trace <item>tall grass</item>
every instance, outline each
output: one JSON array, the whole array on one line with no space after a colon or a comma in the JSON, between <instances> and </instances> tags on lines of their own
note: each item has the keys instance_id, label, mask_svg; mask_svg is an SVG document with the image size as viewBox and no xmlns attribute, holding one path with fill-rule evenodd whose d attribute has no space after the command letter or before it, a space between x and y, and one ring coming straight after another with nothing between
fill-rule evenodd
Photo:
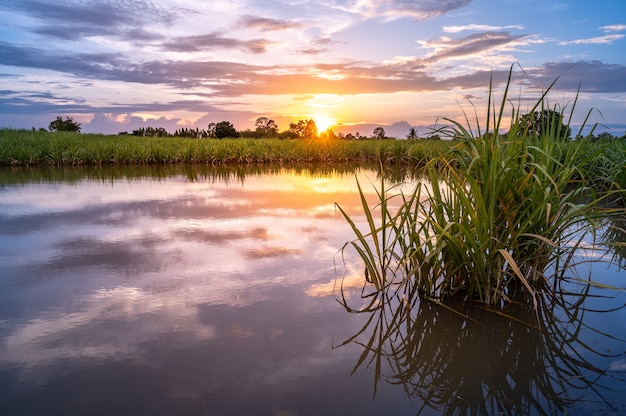
<instances>
[{"instance_id":1,"label":"tall grass","mask_svg":"<svg viewBox=\"0 0 626 416\"><path fill-rule=\"evenodd\" d=\"M588 171L581 167L593 165L601 156L601 148L562 142L560 128L545 128L538 134L522 127L520 109L512 108L508 134L501 134L503 120L509 106L508 91L511 81L512 69L501 101L497 108L491 84L486 122L482 126L477 119L474 125L448 120L450 127L444 132L460 140L450 151L429 164L428 170L429 182L417 184L411 193L386 188L383 181L378 192L379 201L376 207L369 206L359 185L368 226L363 230L339 207L357 237L342 248L353 247L365 263L365 278L372 288L366 309L375 309L391 297L403 297L409 306L419 296L438 301L456 295L490 305L504 305L518 289L534 295L540 290L556 291L561 282L559 275L571 264L586 232L594 233L596 220L624 209L601 209L602 203L620 192L615 186L594 187ZM552 83L530 111L546 108L547 96ZM600 182L615 184L613 174L607 171Z\"/></svg>"},{"instance_id":2,"label":"tall grass","mask_svg":"<svg viewBox=\"0 0 626 416\"><path fill-rule=\"evenodd\" d=\"M386 165L423 165L453 144L449 141L433 140L325 140L319 139L303 140L255 139L196 139L161 137L112 136L59 132L54 133L22 130L0 129L0 165L89 165L112 164L195 164L216 165L286 163L312 163L381 162Z\"/></svg>"}]
</instances>

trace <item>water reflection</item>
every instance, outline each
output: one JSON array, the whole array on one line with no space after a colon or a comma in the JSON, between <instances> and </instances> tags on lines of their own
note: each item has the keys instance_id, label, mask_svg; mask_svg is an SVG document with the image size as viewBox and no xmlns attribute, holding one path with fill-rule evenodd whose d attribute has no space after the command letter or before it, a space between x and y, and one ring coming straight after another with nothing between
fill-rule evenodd
<instances>
[{"instance_id":1,"label":"water reflection","mask_svg":"<svg viewBox=\"0 0 626 416\"><path fill-rule=\"evenodd\" d=\"M592 284L581 284L577 278L578 284L569 283L554 293L547 287L539 297L537 310L531 296L521 292L503 309L495 310L453 298L444 303L416 297L411 293L377 292L366 283L360 298L365 301L361 309L355 308L356 298L343 297L341 301L348 312L369 316L367 323L340 346L356 344L363 348L353 372L366 367L373 373L375 392L381 381L401 386L409 396L419 399L420 406L416 414L428 413L464 415L588 414L599 410L615 414L626 409L613 394L622 391L626 378L624 331L612 327L610 333L589 325L588 314L606 314L624 310L624 296L621 292L594 290ZM349 288L344 287L344 293L350 293Z\"/></svg>"},{"instance_id":2,"label":"water reflection","mask_svg":"<svg viewBox=\"0 0 626 416\"><path fill-rule=\"evenodd\" d=\"M38 415L97 414L347 414L379 414L385 409L405 409L408 403L391 390L373 403L361 403L365 382L348 378L353 349L332 352L333 339L348 336L357 320L345 318L330 292L315 291L336 278L334 256L350 231L333 205L338 201L356 214L360 205L354 187L355 173L362 181L376 173L365 170L288 168L244 171L181 167L97 168L0 169L0 395L0 414Z\"/></svg>"},{"instance_id":3,"label":"water reflection","mask_svg":"<svg viewBox=\"0 0 626 416\"><path fill-rule=\"evenodd\" d=\"M605 221L604 227L603 242L610 248L612 257L612 262L625 269L626 269L626 211L623 216L619 217L617 216Z\"/></svg>"},{"instance_id":4,"label":"water reflection","mask_svg":"<svg viewBox=\"0 0 626 416\"><path fill-rule=\"evenodd\" d=\"M346 291L362 287L361 264L349 255L339 260L337 251L353 234L334 204L338 203L361 225L364 221L354 175L363 183L379 180L377 172L345 166L224 168L171 166L144 166L131 169L116 167L0 169L0 414L166 414L345 415L413 414L420 409L466 409L480 397L494 410L483 390L497 381L512 383L503 373L505 364L516 370L515 381L539 384L541 371L554 371L548 360L550 327L541 332L478 309L471 314L494 323L479 325L427 302L416 304L413 309L387 307L371 314L346 314L335 301L338 262L350 272L343 281ZM331 347L360 329L371 315L367 331L376 326L387 343L370 344L365 331L355 341L366 339L365 364L377 353L381 376L394 383L378 383L376 398L371 398L371 379L349 375L363 348L354 342L336 350ZM613 345L597 360L583 351L576 370L586 361L593 365L582 373L588 378L595 374L603 380L626 367L623 347ZM626 332L626 317L619 309L612 319L582 320L609 333ZM485 352L493 356L494 369L476 359L458 358L467 353L482 357ZM606 348L605 336L598 345L594 334L579 339ZM561 351L580 350L576 343L562 341ZM386 178L403 179L405 174L385 172ZM402 324L395 312L410 316ZM589 331L581 325L570 330Z\"/></svg>"},{"instance_id":5,"label":"water reflection","mask_svg":"<svg viewBox=\"0 0 626 416\"><path fill-rule=\"evenodd\" d=\"M373 178L379 178L379 166L375 165L351 164L341 164L299 164L283 166L279 165L234 165L230 166L186 165L140 165L134 166L118 165L104 166L100 165L80 166L59 166L9 167L5 166L0 168L0 188L10 186L38 183L47 183L51 184L83 182L89 180L97 182L114 183L118 181L144 180L149 179L160 181L168 180L173 177L180 177L192 182L205 181L246 184L246 179L282 175L286 172L297 175L322 178L342 176L352 176L354 172L367 172ZM424 169L418 168L386 166L384 172L385 177L391 182L396 183L422 177Z\"/></svg>"}]
</instances>

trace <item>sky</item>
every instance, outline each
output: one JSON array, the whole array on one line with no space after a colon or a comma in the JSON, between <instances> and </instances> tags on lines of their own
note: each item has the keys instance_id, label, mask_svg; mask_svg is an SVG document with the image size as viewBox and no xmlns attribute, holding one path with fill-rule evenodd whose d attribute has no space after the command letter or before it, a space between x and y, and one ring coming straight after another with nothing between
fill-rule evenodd
<instances>
[{"instance_id":1,"label":"sky","mask_svg":"<svg viewBox=\"0 0 626 416\"><path fill-rule=\"evenodd\" d=\"M507 115L513 105L525 113L553 81L557 81L548 96L548 103L568 115L573 109L572 126L579 126L590 112L589 124L602 123L600 128L621 136L626 130L626 8L621 1L473 0L262 0L2 0L0 7L0 128L44 128L59 115L81 123L83 132L113 134L146 126L163 127L171 132L180 127L206 129L209 123L230 121L237 130L253 129L259 116L274 120L281 131L297 120L315 119L318 128L372 135L374 127L383 127L388 135L404 138L412 125L422 137L446 118L462 121L477 118L483 126L491 80L497 101L512 67Z\"/></svg>"}]
</instances>

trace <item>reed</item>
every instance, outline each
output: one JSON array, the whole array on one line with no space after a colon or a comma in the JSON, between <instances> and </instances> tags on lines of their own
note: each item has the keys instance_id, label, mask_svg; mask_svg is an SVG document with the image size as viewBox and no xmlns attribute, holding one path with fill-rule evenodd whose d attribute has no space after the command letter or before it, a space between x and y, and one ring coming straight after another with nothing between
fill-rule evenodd
<instances>
[{"instance_id":1,"label":"reed","mask_svg":"<svg viewBox=\"0 0 626 416\"><path fill-rule=\"evenodd\" d=\"M441 131L459 141L446 153L430 162L427 169L429 181L419 183L409 192L385 188L384 179L378 191L379 203L373 207L369 206L359 185L368 227L362 232L350 217L340 210L357 237L343 246L354 248L365 264L366 285L373 290L364 297L370 300L365 309L374 308L394 297L402 297L410 305L418 296L438 301L457 295L489 305L503 306L518 289L534 295L540 287L558 288L563 271L571 264L585 234L595 232L597 219L623 212L623 208L601 209L602 203L622 192L611 172L602 173L602 186L594 186L591 169L605 154L602 147L592 146L585 142L565 143L558 128L545 128L540 135L523 127L519 109L511 108L511 123L507 134L500 133L509 101L507 96L511 80L512 69L501 101L497 109L491 84L486 124L464 124L447 119L450 126ZM547 95L553 83L539 99L531 111L547 108ZM374 221L374 211L380 211L380 220ZM568 110L574 112L575 104ZM342 293L342 302L347 303Z\"/></svg>"}]
</instances>

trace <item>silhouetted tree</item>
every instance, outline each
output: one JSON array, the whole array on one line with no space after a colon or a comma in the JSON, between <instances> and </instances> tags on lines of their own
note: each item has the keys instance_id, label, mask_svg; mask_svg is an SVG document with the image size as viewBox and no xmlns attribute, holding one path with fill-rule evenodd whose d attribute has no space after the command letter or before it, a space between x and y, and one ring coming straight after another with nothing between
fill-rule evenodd
<instances>
[{"instance_id":1,"label":"silhouetted tree","mask_svg":"<svg viewBox=\"0 0 626 416\"><path fill-rule=\"evenodd\" d=\"M299 134L297 134L294 130L288 129L284 131L283 131L278 134L278 138L281 139L287 139L291 140L292 139L296 139L300 138Z\"/></svg>"},{"instance_id":2,"label":"silhouetted tree","mask_svg":"<svg viewBox=\"0 0 626 416\"><path fill-rule=\"evenodd\" d=\"M373 132L373 134L372 138L377 139L384 139L385 137L385 131L383 127L376 127Z\"/></svg>"},{"instance_id":3,"label":"silhouetted tree","mask_svg":"<svg viewBox=\"0 0 626 416\"><path fill-rule=\"evenodd\" d=\"M235 138L240 136L237 131L231 123L227 121L223 121L215 124L215 136L220 139L225 138Z\"/></svg>"},{"instance_id":4,"label":"silhouetted tree","mask_svg":"<svg viewBox=\"0 0 626 416\"><path fill-rule=\"evenodd\" d=\"M177 129L174 133L174 137L195 138L204 138L208 137L208 134L206 130L201 130L197 127L194 129L182 127L183 128Z\"/></svg>"},{"instance_id":5,"label":"silhouetted tree","mask_svg":"<svg viewBox=\"0 0 626 416\"><path fill-rule=\"evenodd\" d=\"M304 120L299 120L298 123L290 123L289 130L294 136L301 138L312 138L317 137L318 132L316 124L314 120L311 119L306 121Z\"/></svg>"},{"instance_id":6,"label":"silhouetted tree","mask_svg":"<svg viewBox=\"0 0 626 416\"><path fill-rule=\"evenodd\" d=\"M599 135L590 134L586 137L592 141L606 141L625 140L626 138L626 133L620 137L606 131L603 132L598 134ZM581 137L576 137L579 138Z\"/></svg>"},{"instance_id":7,"label":"silhouetted tree","mask_svg":"<svg viewBox=\"0 0 626 416\"><path fill-rule=\"evenodd\" d=\"M71 117L67 117L64 119L59 115L54 121L50 122L48 129L51 131L59 131L80 132L81 130L81 123L75 123Z\"/></svg>"},{"instance_id":8,"label":"silhouetted tree","mask_svg":"<svg viewBox=\"0 0 626 416\"><path fill-rule=\"evenodd\" d=\"M418 129L414 127L410 127L409 132L406 137L406 138L410 140L417 139L418 137L417 130Z\"/></svg>"},{"instance_id":9,"label":"silhouetted tree","mask_svg":"<svg viewBox=\"0 0 626 416\"><path fill-rule=\"evenodd\" d=\"M216 137L215 135L216 123L210 123L208 126L207 131L208 137L212 138Z\"/></svg>"},{"instance_id":10,"label":"silhouetted tree","mask_svg":"<svg viewBox=\"0 0 626 416\"><path fill-rule=\"evenodd\" d=\"M304 120L299 120L298 123L291 123L290 122L288 131L292 133L295 137L299 138L303 137L304 127L305 129L305 124Z\"/></svg>"},{"instance_id":11,"label":"silhouetted tree","mask_svg":"<svg viewBox=\"0 0 626 416\"><path fill-rule=\"evenodd\" d=\"M306 122L305 133L305 138L313 138L317 137L318 133L318 129L314 120L311 119Z\"/></svg>"},{"instance_id":12,"label":"silhouetted tree","mask_svg":"<svg viewBox=\"0 0 626 416\"><path fill-rule=\"evenodd\" d=\"M165 128L161 127L142 127L138 129L132 131L132 135L142 137L170 137L172 136Z\"/></svg>"},{"instance_id":13,"label":"silhouetted tree","mask_svg":"<svg viewBox=\"0 0 626 416\"><path fill-rule=\"evenodd\" d=\"M258 117L255 123L256 131L265 136L272 137L276 136L278 132L278 126L275 121L266 117Z\"/></svg>"},{"instance_id":14,"label":"silhouetted tree","mask_svg":"<svg viewBox=\"0 0 626 416\"><path fill-rule=\"evenodd\" d=\"M557 111L548 109L545 109L541 111L536 111L522 116L519 121L520 132L525 132L535 134L539 137L546 135L561 140L569 140L571 137L571 128L563 123L563 115Z\"/></svg>"}]
</instances>

